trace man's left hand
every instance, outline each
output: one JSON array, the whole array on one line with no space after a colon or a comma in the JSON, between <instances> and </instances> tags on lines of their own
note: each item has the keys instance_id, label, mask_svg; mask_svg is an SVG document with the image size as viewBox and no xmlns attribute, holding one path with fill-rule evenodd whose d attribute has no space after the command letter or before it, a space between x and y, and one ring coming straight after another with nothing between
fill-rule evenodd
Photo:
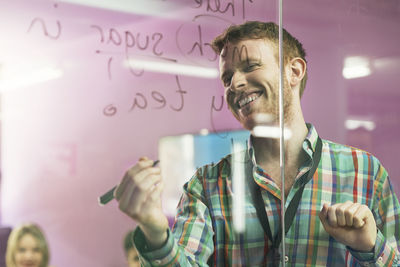
<instances>
[{"instance_id":1,"label":"man's left hand","mask_svg":"<svg viewBox=\"0 0 400 267\"><path fill-rule=\"evenodd\" d=\"M373 215L368 206L357 203L348 202L331 205L325 204L319 214L320 219L326 232L338 241L346 245L355 250L365 252L370 252L374 248L377 234L376 225Z\"/></svg>"}]
</instances>

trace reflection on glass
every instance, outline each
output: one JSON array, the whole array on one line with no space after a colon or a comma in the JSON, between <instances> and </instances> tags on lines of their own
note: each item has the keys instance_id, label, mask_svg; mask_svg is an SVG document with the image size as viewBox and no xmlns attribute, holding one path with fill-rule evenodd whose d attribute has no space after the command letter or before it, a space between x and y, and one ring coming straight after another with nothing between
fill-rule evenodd
<instances>
[{"instance_id":1,"label":"reflection on glass","mask_svg":"<svg viewBox=\"0 0 400 267\"><path fill-rule=\"evenodd\" d=\"M219 160L232 152L232 142L246 145L249 136L249 132L244 130L242 131L234 131L213 133L209 133L192 135L190 134L178 136L169 136L161 138L159 142L159 155L161 167L165 181L165 187L163 197L165 205L163 207L167 215L171 216L175 216L176 210L176 206L182 193L182 188L189 178L193 176L197 168L212 163L217 163Z\"/></svg>"}]
</instances>

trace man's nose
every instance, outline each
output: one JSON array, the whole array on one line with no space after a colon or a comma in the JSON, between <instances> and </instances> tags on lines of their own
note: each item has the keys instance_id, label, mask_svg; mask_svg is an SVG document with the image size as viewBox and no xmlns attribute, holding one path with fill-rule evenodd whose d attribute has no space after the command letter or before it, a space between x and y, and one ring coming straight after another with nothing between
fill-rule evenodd
<instances>
[{"instance_id":1,"label":"man's nose","mask_svg":"<svg viewBox=\"0 0 400 267\"><path fill-rule=\"evenodd\" d=\"M231 79L231 87L230 85L232 91L236 91L245 89L245 88L247 84L246 75L243 73L239 71L238 71L234 73Z\"/></svg>"}]
</instances>

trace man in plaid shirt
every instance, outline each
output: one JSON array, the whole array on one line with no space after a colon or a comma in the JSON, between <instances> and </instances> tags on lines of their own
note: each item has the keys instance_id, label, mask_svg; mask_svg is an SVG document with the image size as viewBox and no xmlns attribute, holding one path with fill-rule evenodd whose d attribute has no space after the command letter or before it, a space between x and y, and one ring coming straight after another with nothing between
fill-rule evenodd
<instances>
[{"instance_id":1,"label":"man in plaid shirt","mask_svg":"<svg viewBox=\"0 0 400 267\"><path fill-rule=\"evenodd\" d=\"M284 59L284 125L293 132L291 138L285 140L285 192L281 192L281 177L279 165L280 148L279 139L263 138L252 135L246 150L238 153L243 153L243 165L246 172L245 207L246 229L241 235L234 231L232 223L232 158L229 154L218 163L201 167L184 187L184 193L179 204L174 228L170 230L161 206L162 181L159 167L152 167L153 161L144 157L126 173L115 193L120 209L138 223L134 239L143 266L278 266L282 261L291 266L398 266L400 262L399 250L400 240L399 203L393 191L387 172L375 157L364 151L321 139L313 125L304 123L300 102L307 76L305 52L300 42L284 30L283 35ZM279 122L279 86L278 27L275 23L249 22L240 25L232 26L214 40L213 47L220 56L220 76L225 88L225 97L231 111L244 128L252 130L259 114L267 114L273 119L269 123L277 126ZM285 193L285 219L289 219L284 242L279 241L280 232L281 196ZM286 255L280 255L282 245L285 245ZM293 211L293 216L286 216L289 210Z\"/></svg>"}]
</instances>

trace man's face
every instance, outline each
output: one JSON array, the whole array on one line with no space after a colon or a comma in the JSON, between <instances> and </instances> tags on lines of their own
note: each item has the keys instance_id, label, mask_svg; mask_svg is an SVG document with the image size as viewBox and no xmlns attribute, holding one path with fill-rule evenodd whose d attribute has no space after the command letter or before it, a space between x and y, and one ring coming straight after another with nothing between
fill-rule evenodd
<instances>
[{"instance_id":1,"label":"man's face","mask_svg":"<svg viewBox=\"0 0 400 267\"><path fill-rule=\"evenodd\" d=\"M222 51L220 57L220 69L221 79L225 88L225 97L229 108L233 114L244 127L249 130L253 128L257 114L269 114L273 120L272 123L275 124L279 121L279 67L276 58L276 53L274 45L269 41L262 39L251 39L232 44L228 44ZM285 112L286 114L291 103L290 91L287 83L285 79L285 93L284 97L285 101Z\"/></svg>"},{"instance_id":2,"label":"man's face","mask_svg":"<svg viewBox=\"0 0 400 267\"><path fill-rule=\"evenodd\" d=\"M43 255L38 242L34 236L30 234L24 234L19 241L17 249L15 256L15 262L17 267L37 267L41 266L43 258Z\"/></svg>"},{"instance_id":3,"label":"man's face","mask_svg":"<svg viewBox=\"0 0 400 267\"><path fill-rule=\"evenodd\" d=\"M136 248L132 247L134 248L129 249L128 254L127 252L127 256L128 266L131 267L140 267L140 263L137 251L136 252Z\"/></svg>"}]
</instances>

